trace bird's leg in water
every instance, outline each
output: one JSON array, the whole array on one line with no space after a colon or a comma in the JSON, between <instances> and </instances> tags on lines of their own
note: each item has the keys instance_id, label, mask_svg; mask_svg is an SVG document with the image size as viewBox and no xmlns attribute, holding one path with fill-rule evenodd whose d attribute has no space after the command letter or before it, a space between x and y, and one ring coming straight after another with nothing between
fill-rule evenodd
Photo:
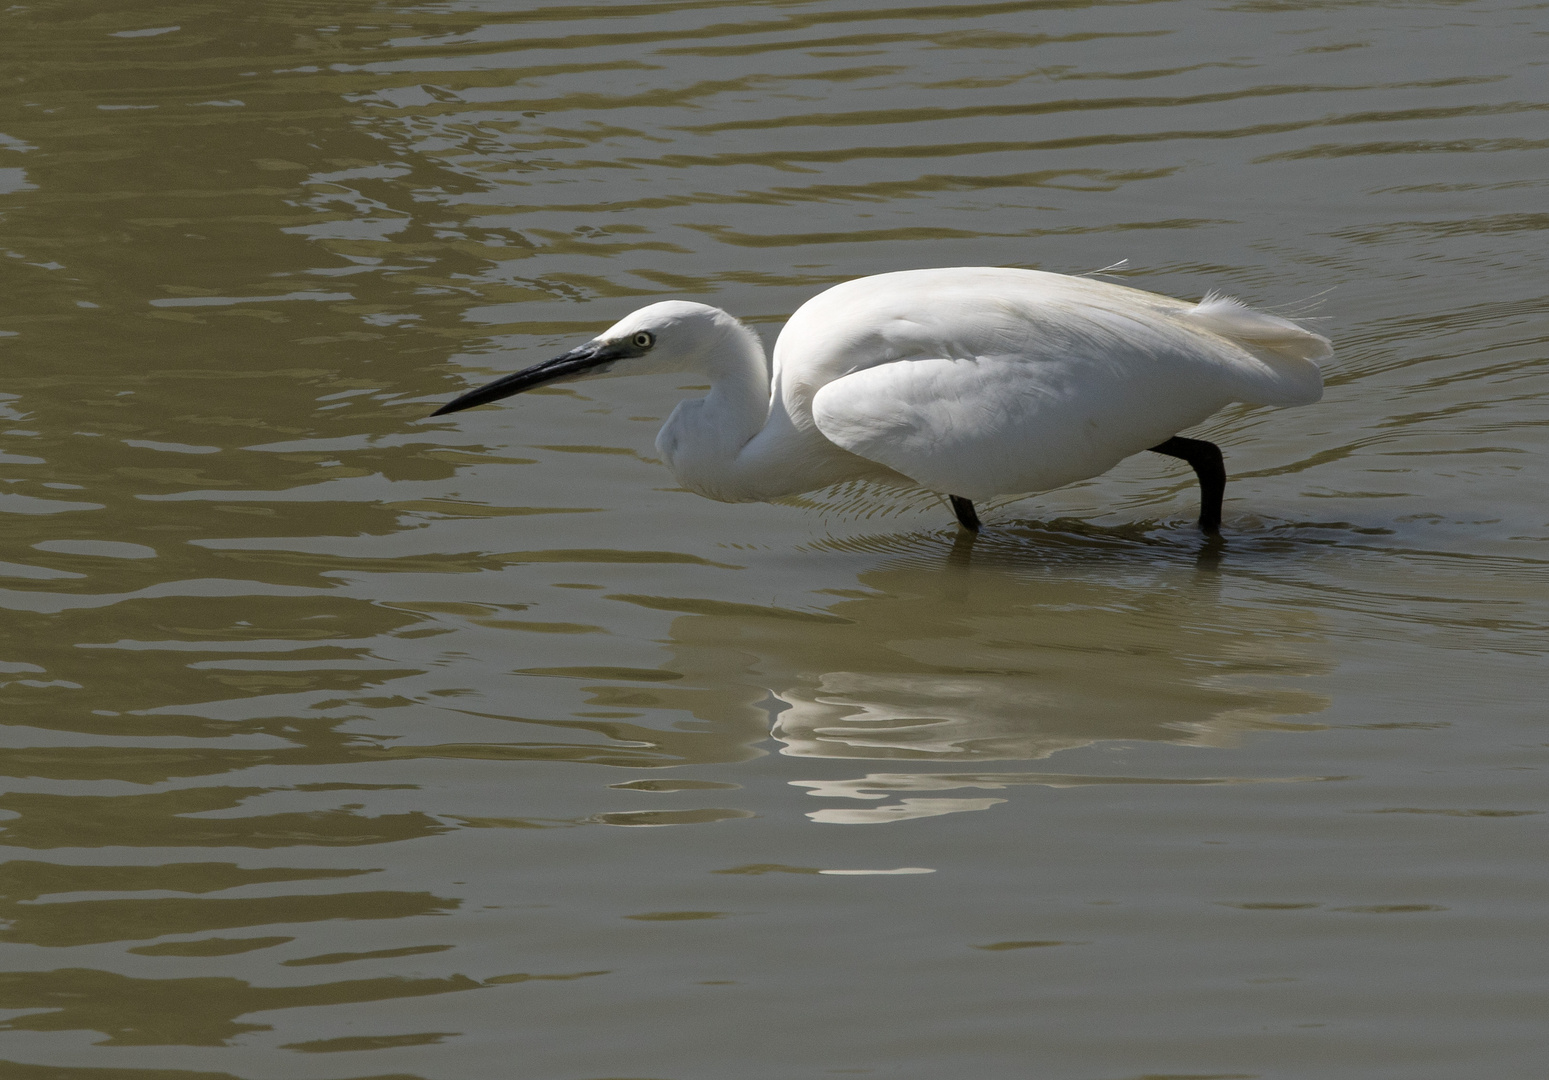
<instances>
[{"instance_id":1,"label":"bird's leg in water","mask_svg":"<svg viewBox=\"0 0 1549 1080\"><path fill-rule=\"evenodd\" d=\"M1161 454L1181 459L1190 464L1197 476L1201 491L1201 511L1198 523L1203 532L1214 534L1219 532L1226 475L1223 456L1218 446L1207 441L1175 436L1148 450Z\"/></svg>"},{"instance_id":2,"label":"bird's leg in water","mask_svg":"<svg viewBox=\"0 0 1549 1080\"><path fill-rule=\"evenodd\" d=\"M948 499L956 517L961 526L972 534L980 531L981 525L973 504L970 500L949 494Z\"/></svg>"}]
</instances>

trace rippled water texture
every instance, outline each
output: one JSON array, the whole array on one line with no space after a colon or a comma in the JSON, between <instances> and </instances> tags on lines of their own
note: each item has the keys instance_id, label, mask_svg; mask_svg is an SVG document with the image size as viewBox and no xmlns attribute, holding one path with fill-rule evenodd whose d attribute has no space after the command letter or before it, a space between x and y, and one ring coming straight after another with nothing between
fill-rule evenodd
<instances>
[{"instance_id":1,"label":"rippled water texture","mask_svg":"<svg viewBox=\"0 0 1549 1080\"><path fill-rule=\"evenodd\" d=\"M372 0L37 0L0 9L0 504L3 640L0 1080L786 1080L847 1074L920 1080L1537 1080L1543 1076L1548 493L1543 466L1549 381L1549 8L1540 2L961 2L909 7L845 0L410 4ZM896 268L991 263L1082 273L1125 260L1118 281L1193 299L1214 288L1311 322L1338 343L1323 404L1294 410L1231 409L1198 431L1227 451L1226 545L1201 548L1193 478L1182 463L1144 454L1097 481L986 510L987 532L969 557L944 506L842 490L790 505L722 506L676 490L651 448L656 427L692 379L591 381L432 421L426 414L461 389L552 355L657 297L702 299L749 318L765 335L826 284Z\"/></svg>"}]
</instances>

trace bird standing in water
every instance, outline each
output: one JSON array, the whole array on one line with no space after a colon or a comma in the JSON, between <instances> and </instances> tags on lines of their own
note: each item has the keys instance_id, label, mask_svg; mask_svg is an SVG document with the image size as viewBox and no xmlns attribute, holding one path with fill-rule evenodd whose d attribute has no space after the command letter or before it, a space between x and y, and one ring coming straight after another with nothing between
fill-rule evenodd
<instances>
[{"instance_id":1,"label":"bird standing in water","mask_svg":"<svg viewBox=\"0 0 1549 1080\"><path fill-rule=\"evenodd\" d=\"M1226 471L1215 444L1177 435L1233 402L1279 406L1315 403L1323 394L1319 363L1333 354L1329 340L1284 319L1254 311L1233 299L1212 294L1197 304L1083 277L1012 268L951 268L902 271L853 280L823 291L792 314L768 359L758 336L724 310L697 303L668 300L639 309L579 348L461 395L431 415L448 414L556 382L599 376L694 371L709 378L709 394L677 405L658 435L656 446L683 488L725 502L767 501L858 479L926 488L947 498L960 524L972 533L981 528L973 501L1045 491L1101 474L1129 456L1145 450L1183 459L1196 471L1202 492L1201 529L1218 531Z\"/></svg>"}]
</instances>

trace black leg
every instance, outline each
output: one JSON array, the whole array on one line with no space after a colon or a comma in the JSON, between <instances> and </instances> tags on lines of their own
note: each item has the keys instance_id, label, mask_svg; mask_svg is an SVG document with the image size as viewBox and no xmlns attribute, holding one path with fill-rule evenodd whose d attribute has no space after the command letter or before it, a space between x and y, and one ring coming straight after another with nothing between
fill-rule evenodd
<instances>
[{"instance_id":1,"label":"black leg","mask_svg":"<svg viewBox=\"0 0 1549 1080\"><path fill-rule=\"evenodd\" d=\"M979 533L981 526L973 504L970 500L953 495L948 495L949 501L956 517L962 527L972 533Z\"/></svg>"},{"instance_id":2,"label":"black leg","mask_svg":"<svg viewBox=\"0 0 1549 1080\"><path fill-rule=\"evenodd\" d=\"M1223 456L1218 446L1211 442L1175 436L1154 447L1150 451L1184 460L1191 465L1197 475L1201 491L1201 511L1198 524L1203 531L1213 534L1219 532L1226 476Z\"/></svg>"}]
</instances>

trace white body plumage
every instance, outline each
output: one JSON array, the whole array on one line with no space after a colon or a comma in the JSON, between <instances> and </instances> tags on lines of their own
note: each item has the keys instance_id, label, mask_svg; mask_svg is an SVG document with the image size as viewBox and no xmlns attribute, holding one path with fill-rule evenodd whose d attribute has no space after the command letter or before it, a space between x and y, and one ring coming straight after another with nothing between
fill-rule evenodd
<instances>
[{"instance_id":1,"label":"white body plumage","mask_svg":"<svg viewBox=\"0 0 1549 1080\"><path fill-rule=\"evenodd\" d=\"M656 440L663 459L685 488L721 501L765 501L859 478L904 482L970 500L1043 491L1105 472L1124 458L1160 444L1234 402L1283 406L1316 402L1323 391L1318 363L1332 355L1329 340L1284 319L1252 311L1235 300L1212 296L1197 304L1083 277L1009 268L951 268L891 273L845 282L810 299L791 316L768 359L757 336L723 310L671 300L636 310L582 348L463 396L441 410L454 411L562 378L694 369L709 377L710 392L676 407Z\"/></svg>"}]
</instances>

